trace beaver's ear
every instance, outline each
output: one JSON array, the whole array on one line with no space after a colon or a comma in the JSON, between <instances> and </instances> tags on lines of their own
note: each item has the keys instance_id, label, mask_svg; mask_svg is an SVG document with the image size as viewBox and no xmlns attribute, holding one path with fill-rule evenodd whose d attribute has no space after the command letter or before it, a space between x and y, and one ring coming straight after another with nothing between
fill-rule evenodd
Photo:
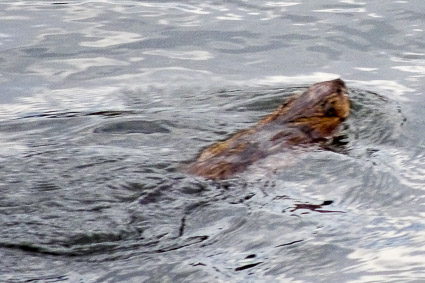
<instances>
[{"instance_id":1,"label":"beaver's ear","mask_svg":"<svg viewBox=\"0 0 425 283\"><path fill-rule=\"evenodd\" d=\"M332 81L341 89L345 89L346 87L346 86L343 80L339 78Z\"/></svg>"}]
</instances>

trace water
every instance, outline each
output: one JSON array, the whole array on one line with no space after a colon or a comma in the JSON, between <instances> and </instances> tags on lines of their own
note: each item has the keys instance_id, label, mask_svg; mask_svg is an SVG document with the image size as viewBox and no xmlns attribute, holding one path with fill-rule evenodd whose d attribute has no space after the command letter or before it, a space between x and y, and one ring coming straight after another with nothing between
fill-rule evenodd
<instances>
[{"instance_id":1,"label":"water","mask_svg":"<svg viewBox=\"0 0 425 283\"><path fill-rule=\"evenodd\" d=\"M425 278L424 192L425 178L424 94L425 56L423 1L327 1L188 1L184 2L102 1L3 1L0 5L0 248L0 282L16 282L422 282ZM194 158L202 148L254 123L279 105L285 98L312 83L341 76L348 84L353 109L338 142L329 146L329 150L313 149L271 157L235 179L218 183L186 175L178 170L181 163Z\"/></svg>"}]
</instances>

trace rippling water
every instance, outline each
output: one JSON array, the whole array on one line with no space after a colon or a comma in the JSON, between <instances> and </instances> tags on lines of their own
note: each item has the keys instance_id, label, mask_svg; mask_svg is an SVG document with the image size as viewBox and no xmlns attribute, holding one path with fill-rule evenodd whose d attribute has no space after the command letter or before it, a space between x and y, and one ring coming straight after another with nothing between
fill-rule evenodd
<instances>
[{"instance_id":1,"label":"rippling water","mask_svg":"<svg viewBox=\"0 0 425 283\"><path fill-rule=\"evenodd\" d=\"M0 273L4 282L390 282L420 282L425 279L425 200L423 194L425 186L424 85L425 68L424 1L327 1L187 1L183 3L164 1L3 1L0 5L0 249ZM183 162L193 159L202 148L254 123L275 108L288 96L303 89L311 83L341 76L349 87L352 113L338 139L325 150L316 149L284 154L266 159L233 180L214 182L180 173L178 169Z\"/></svg>"}]
</instances>

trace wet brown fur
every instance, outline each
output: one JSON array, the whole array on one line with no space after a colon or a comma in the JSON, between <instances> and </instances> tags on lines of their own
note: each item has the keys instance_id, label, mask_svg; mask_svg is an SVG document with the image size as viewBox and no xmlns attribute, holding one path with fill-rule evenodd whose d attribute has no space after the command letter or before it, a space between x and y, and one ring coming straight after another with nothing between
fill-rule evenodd
<instances>
[{"instance_id":1,"label":"wet brown fur","mask_svg":"<svg viewBox=\"0 0 425 283\"><path fill-rule=\"evenodd\" d=\"M224 141L218 142L208 147L201 152L196 160L185 168L188 173L212 179L226 179L244 170L253 163L265 157L279 152L288 147L323 141L333 136L337 130L340 123L348 117L350 108L347 92L344 82L339 79L314 84L301 94L295 95L289 98L272 113L267 116L251 128L240 131Z\"/></svg>"}]
</instances>

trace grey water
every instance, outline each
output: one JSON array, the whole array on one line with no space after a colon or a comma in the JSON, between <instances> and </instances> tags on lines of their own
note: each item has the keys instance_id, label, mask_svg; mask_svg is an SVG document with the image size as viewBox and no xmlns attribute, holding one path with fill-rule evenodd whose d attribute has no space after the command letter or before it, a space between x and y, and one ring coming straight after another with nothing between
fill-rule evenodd
<instances>
[{"instance_id":1,"label":"grey water","mask_svg":"<svg viewBox=\"0 0 425 283\"><path fill-rule=\"evenodd\" d=\"M423 282L425 278L425 21L425 3L421 0L380 1L334 0L312 1L293 0L189 1L0 1L0 282ZM286 98L313 83L339 77L348 85L352 111L337 141L326 150L317 148L275 156L230 180L217 182L185 174L179 170L181 164L195 158L203 148L253 124L272 111Z\"/></svg>"}]
</instances>

